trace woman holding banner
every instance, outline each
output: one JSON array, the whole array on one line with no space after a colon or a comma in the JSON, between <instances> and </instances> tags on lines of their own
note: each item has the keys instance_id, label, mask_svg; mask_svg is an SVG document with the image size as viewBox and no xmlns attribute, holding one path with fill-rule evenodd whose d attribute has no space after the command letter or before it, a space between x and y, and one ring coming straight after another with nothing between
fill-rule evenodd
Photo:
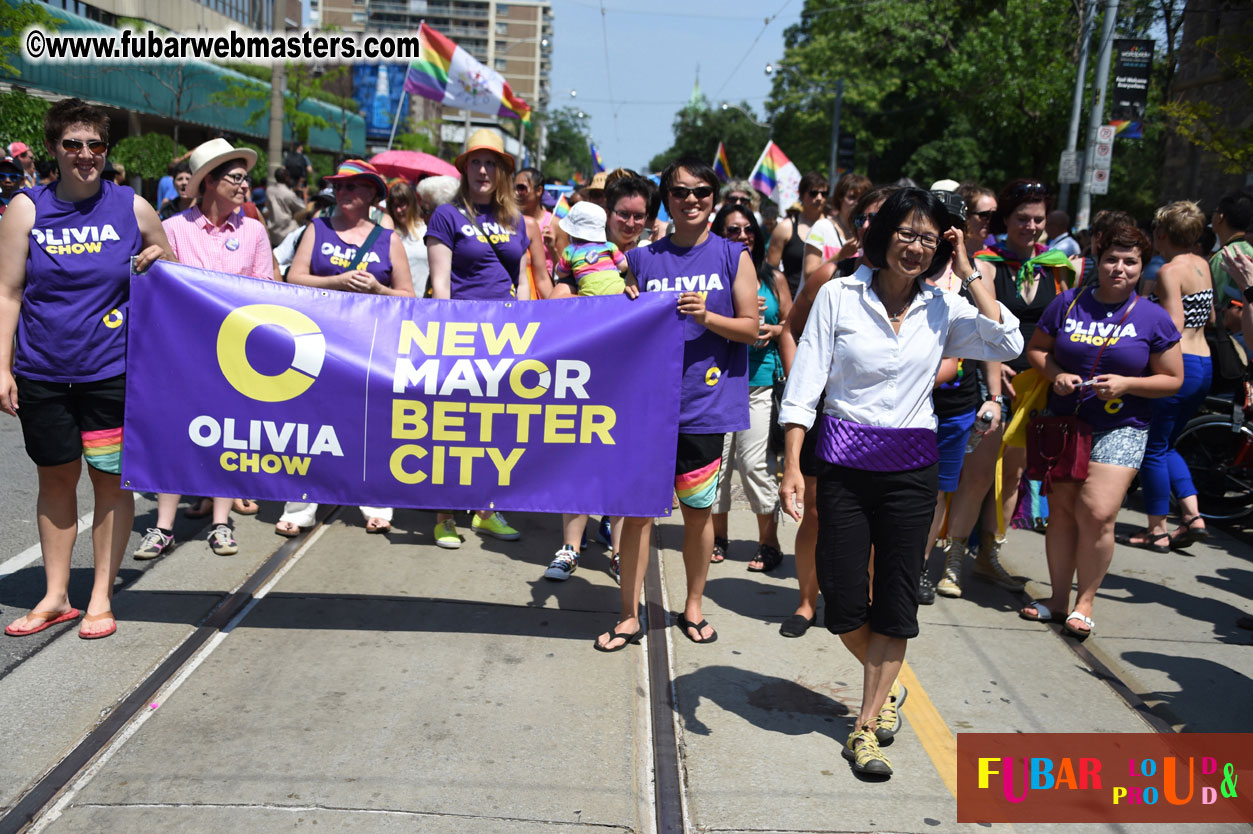
<instances>
[{"instance_id":1,"label":"woman holding banner","mask_svg":"<svg viewBox=\"0 0 1253 834\"><path fill-rule=\"evenodd\" d=\"M37 520L46 576L46 592L31 612L5 627L9 636L27 636L80 616L69 600L71 557L78 531L77 486L85 456L94 495L93 544L95 568L90 600L78 635L86 640L107 637L117 630L111 607L114 584L133 524L134 496L121 488L127 326L131 268L141 272L159 258L173 260L167 237L153 208L130 189L101 179L109 137L109 118L103 111L74 97L54 104L44 116L45 148L58 164L59 180L14 195L0 228L0 354L0 410L20 418L26 451L38 468ZM67 244L83 235L92 238L90 246Z\"/></svg>"},{"instance_id":2,"label":"woman holding banner","mask_svg":"<svg viewBox=\"0 0 1253 834\"><path fill-rule=\"evenodd\" d=\"M392 231L381 227L370 219L370 208L386 194L386 183L374 167L364 160L350 159L340 164L335 175L325 177L335 192L336 208L330 219L318 218L310 223L297 248L287 279L290 283L343 291L413 298L414 290L408 260L401 238ZM296 536L300 528L314 525L317 503L288 502L275 528L278 535ZM385 533L391 529L392 508L361 506L368 533Z\"/></svg>"},{"instance_id":3,"label":"woman holding banner","mask_svg":"<svg viewBox=\"0 0 1253 834\"><path fill-rule=\"evenodd\" d=\"M274 260L265 225L243 214L242 206L249 196L247 175L258 159L255 151L247 148L233 148L227 140L219 138L202 144L192 151L188 164L191 174L182 192L194 202L191 207L164 220L163 226L175 255L180 263L204 269L270 280L274 279ZM158 493L156 526L148 529L133 557L140 560L157 558L172 545L174 519L181 495ZM228 519L235 499L228 497L215 497L203 501L211 506L213 527L208 537L210 547L216 555L233 555L239 550ZM252 511L244 514L256 514L256 505L249 501ZM189 518L200 515L189 510Z\"/></svg>"},{"instance_id":4,"label":"woman holding banner","mask_svg":"<svg viewBox=\"0 0 1253 834\"><path fill-rule=\"evenodd\" d=\"M1002 361L1016 356L1023 345L1017 322L994 298L966 257L961 229L953 225L943 203L931 192L907 187L889 197L870 224L864 243L865 263L851 277L829 280L815 298L787 383L779 420L785 427L785 471L779 491L786 512L800 522L803 503L817 503L819 524L816 563L828 628L863 665L863 698L854 728L841 752L859 772L889 776L892 767L878 746L896 733L906 692L897 680L909 639L918 635L917 606L923 551L931 525L938 480L938 449L931 393L943 355ZM799 458L807 427L819 422L817 495L807 495ZM927 284L927 279L943 271L955 255L955 269L974 302ZM868 570L874 550L873 596ZM825 391L821 415L816 407Z\"/></svg>"},{"instance_id":5,"label":"woman holding banner","mask_svg":"<svg viewBox=\"0 0 1253 834\"><path fill-rule=\"evenodd\" d=\"M719 180L709 164L688 157L668 166L660 178L663 200L674 221L674 232L660 241L627 252L628 263L643 290L659 290L681 276L694 289L677 295L678 311L687 317L681 386L675 481L684 521L683 555L687 576L687 599L677 623L686 638L698 644L716 641L717 633L700 615L713 544L712 506L717 493L724 434L749 428L747 344L759 340L756 269L743 245L711 234L708 228ZM622 612L614 629L597 637L596 650L619 651L643 636L637 613L648 562L651 518L626 518L620 559Z\"/></svg>"},{"instance_id":6,"label":"woman holding banner","mask_svg":"<svg viewBox=\"0 0 1253 834\"><path fill-rule=\"evenodd\" d=\"M530 282L525 271L526 254L533 268L536 286L545 298L553 287L544 267L545 257L542 241L530 238L517 202L513 173L516 160L504 150L503 138L493 130L481 129L471 135L466 150L454 160L461 175L461 188L454 202L437 207L428 222L427 241L431 283L434 299L508 300L516 297L530 299ZM508 542L521 537L499 512L478 511L472 519L472 529ZM437 513L434 544L445 549L458 549L462 543L451 512Z\"/></svg>"}]
</instances>

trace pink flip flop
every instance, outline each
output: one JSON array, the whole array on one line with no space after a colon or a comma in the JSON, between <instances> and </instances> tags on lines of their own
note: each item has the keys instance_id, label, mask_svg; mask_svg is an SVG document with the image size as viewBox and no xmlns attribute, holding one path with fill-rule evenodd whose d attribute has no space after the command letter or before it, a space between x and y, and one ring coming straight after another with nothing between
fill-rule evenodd
<instances>
[{"instance_id":1,"label":"pink flip flop","mask_svg":"<svg viewBox=\"0 0 1253 834\"><path fill-rule=\"evenodd\" d=\"M33 611L28 617L37 617L42 619L41 623L33 628L25 629L15 629L11 625L5 628L4 633L9 636L19 637L32 635L40 632L52 626L79 618L80 610L72 608L65 613Z\"/></svg>"}]
</instances>

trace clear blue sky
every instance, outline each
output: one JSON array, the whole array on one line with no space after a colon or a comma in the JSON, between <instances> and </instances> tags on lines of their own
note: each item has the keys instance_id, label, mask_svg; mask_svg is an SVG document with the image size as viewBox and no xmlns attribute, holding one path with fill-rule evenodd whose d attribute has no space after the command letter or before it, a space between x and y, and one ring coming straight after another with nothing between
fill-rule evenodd
<instances>
[{"instance_id":1,"label":"clear blue sky","mask_svg":"<svg viewBox=\"0 0 1253 834\"><path fill-rule=\"evenodd\" d=\"M554 32L551 108L572 104L585 112L594 142L609 168L624 166L644 171L651 157L671 146L674 114L689 98L699 69L700 87L714 107L723 100L750 102L760 121L771 83L763 68L769 62L777 62L783 54L783 31L798 20L805 0L602 0L553 0Z\"/></svg>"}]
</instances>

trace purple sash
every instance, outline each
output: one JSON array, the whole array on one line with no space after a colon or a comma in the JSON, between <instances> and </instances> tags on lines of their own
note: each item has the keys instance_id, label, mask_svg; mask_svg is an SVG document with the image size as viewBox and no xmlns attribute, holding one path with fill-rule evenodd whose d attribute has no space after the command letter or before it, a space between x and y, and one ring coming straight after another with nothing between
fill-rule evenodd
<instances>
[{"instance_id":1,"label":"purple sash","mask_svg":"<svg viewBox=\"0 0 1253 834\"><path fill-rule=\"evenodd\" d=\"M939 457L937 435L934 430L919 428L902 428L871 426L839 419L823 414L816 451L818 456L829 463L855 469L883 472L904 471L922 468L936 463Z\"/></svg>"}]
</instances>

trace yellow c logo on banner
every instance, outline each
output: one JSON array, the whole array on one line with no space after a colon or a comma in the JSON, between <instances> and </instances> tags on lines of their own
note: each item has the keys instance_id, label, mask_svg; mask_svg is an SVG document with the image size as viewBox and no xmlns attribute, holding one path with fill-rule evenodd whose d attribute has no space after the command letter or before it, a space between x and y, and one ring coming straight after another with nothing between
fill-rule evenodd
<instances>
[{"instance_id":1,"label":"yellow c logo on banner","mask_svg":"<svg viewBox=\"0 0 1253 834\"><path fill-rule=\"evenodd\" d=\"M292 399L305 392L313 383L322 369L326 349L325 338L316 324L304 314L289 308L270 304L256 304L238 308L227 315L219 330L217 342L217 360L225 378L238 392L249 398L264 402L280 402ZM248 361L245 348L247 339L254 329L266 325L280 326L291 335L295 343L295 353L290 366L275 376L259 373Z\"/></svg>"}]
</instances>

